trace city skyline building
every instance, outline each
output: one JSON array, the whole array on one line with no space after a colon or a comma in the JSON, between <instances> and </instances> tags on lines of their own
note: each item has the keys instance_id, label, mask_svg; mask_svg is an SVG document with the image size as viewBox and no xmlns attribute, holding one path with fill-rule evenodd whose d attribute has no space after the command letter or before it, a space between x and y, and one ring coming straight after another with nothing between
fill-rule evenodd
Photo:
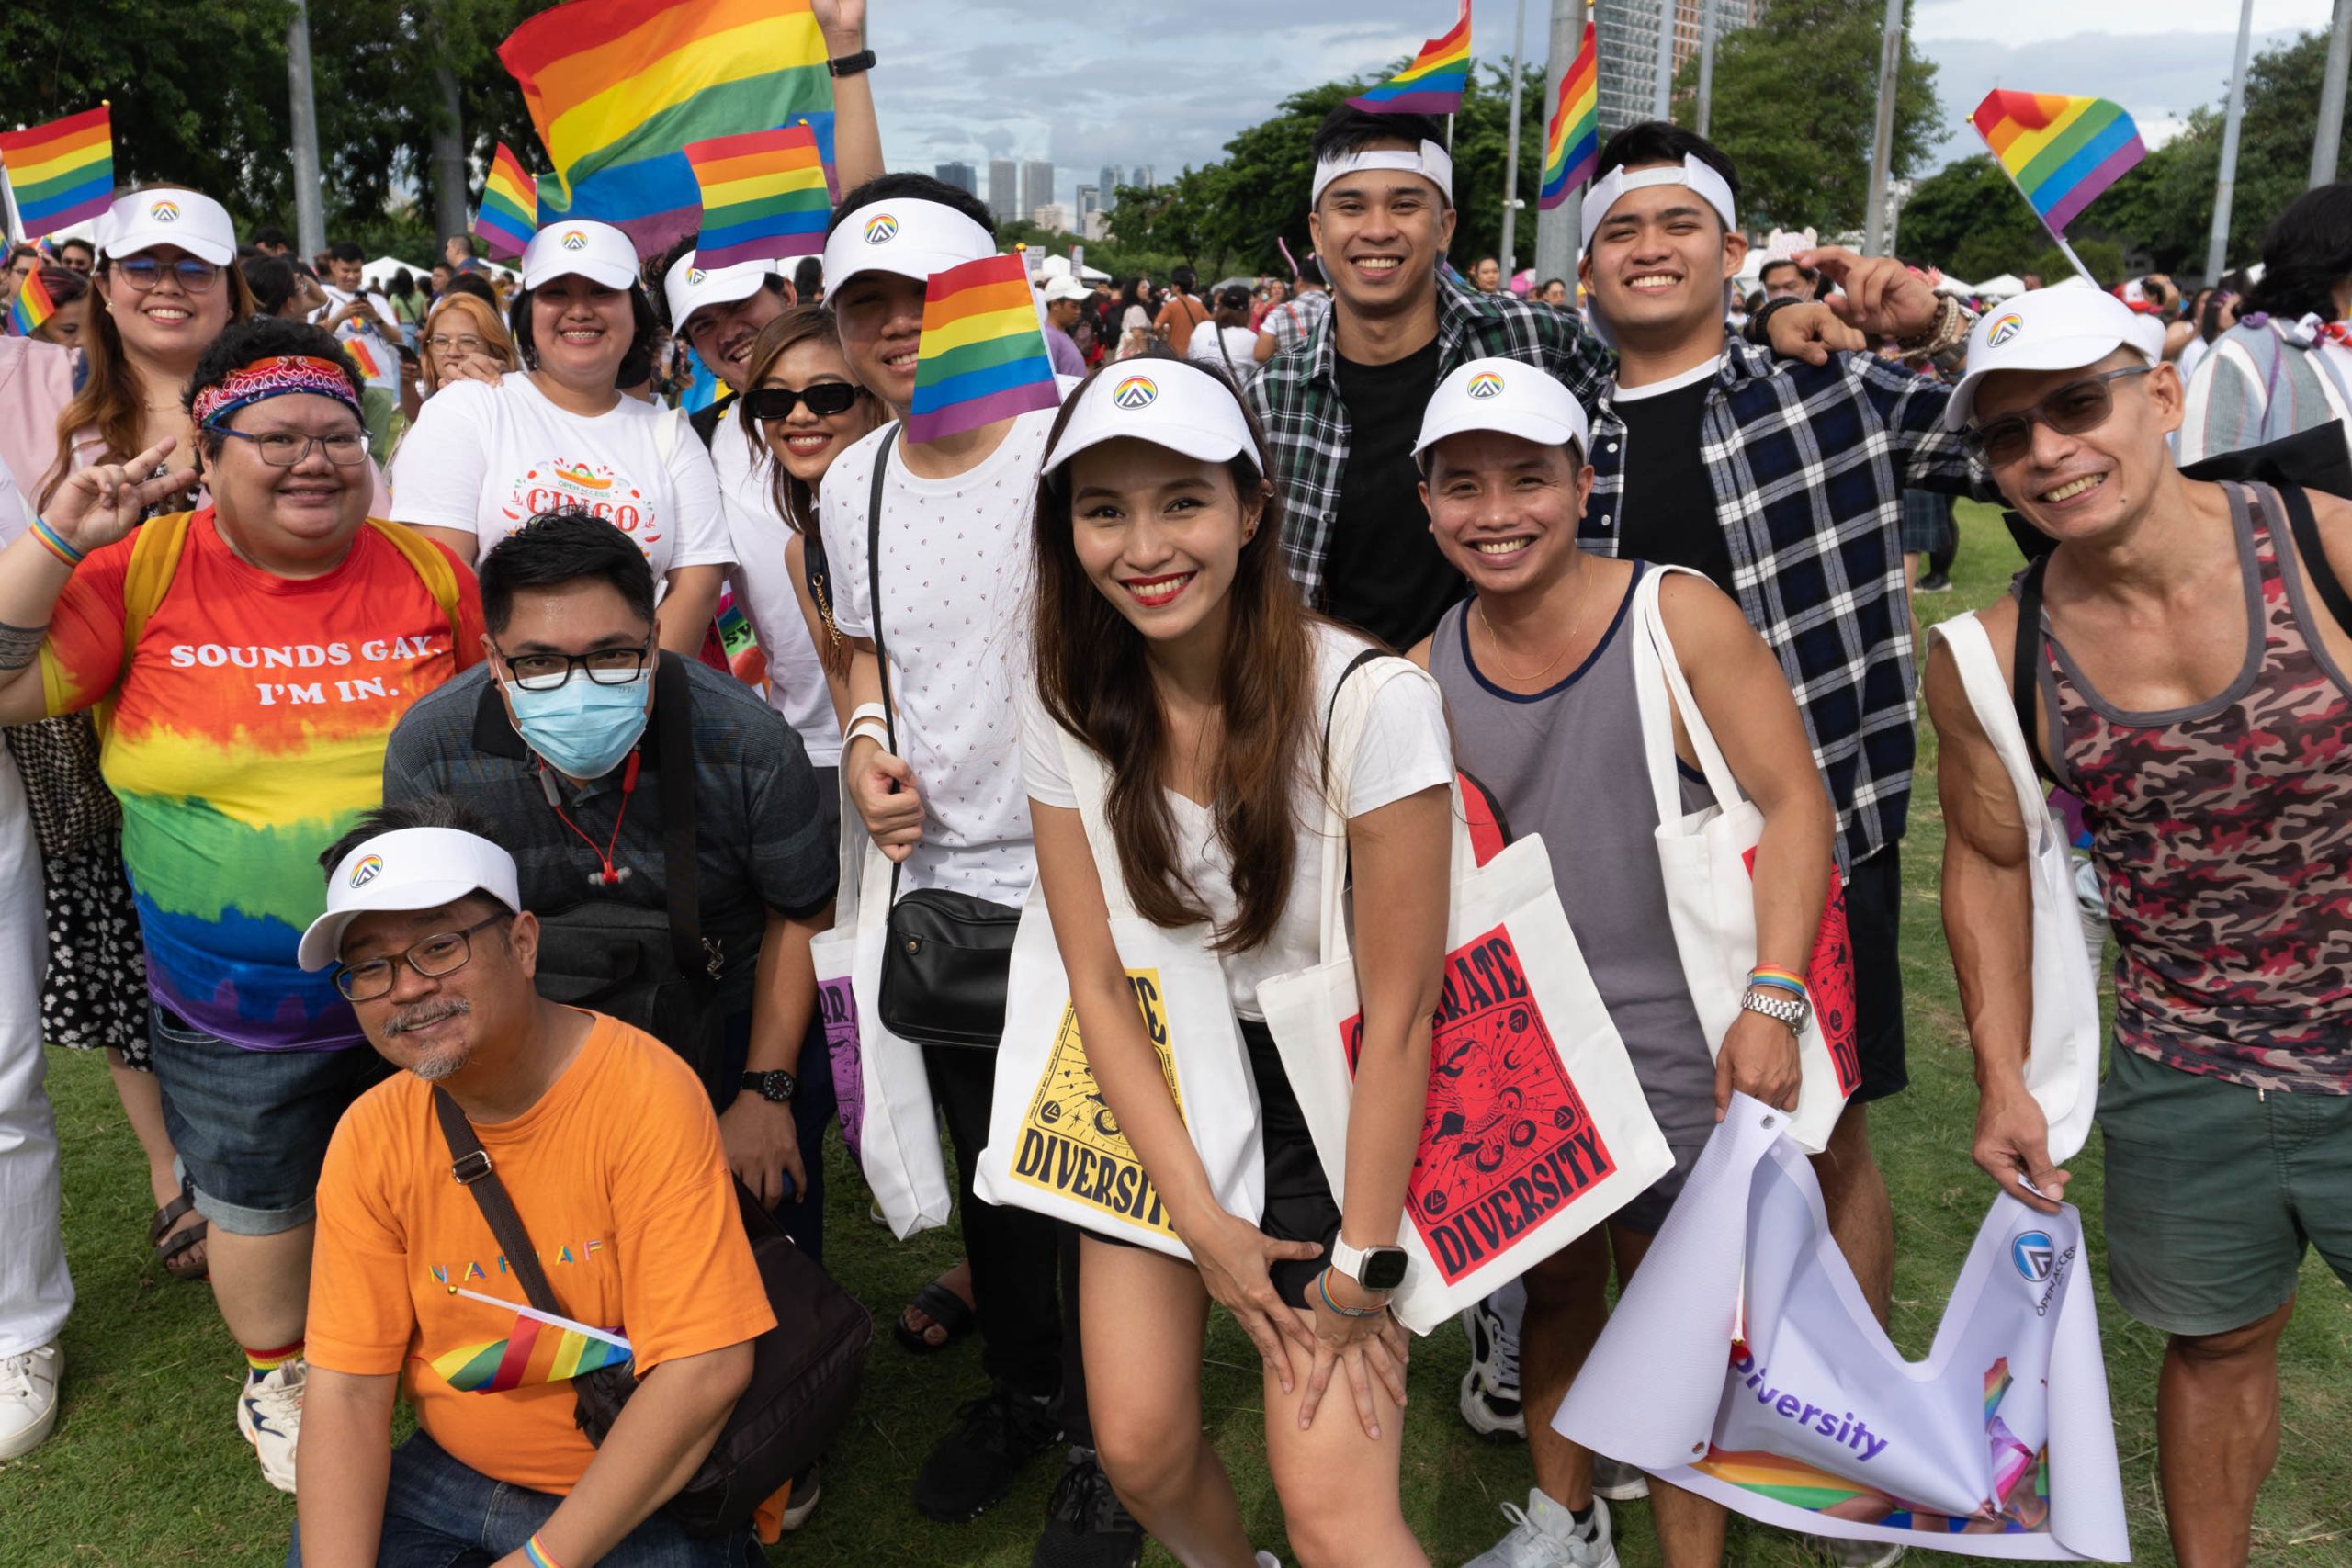
<instances>
[{"instance_id":1,"label":"city skyline building","mask_svg":"<svg viewBox=\"0 0 2352 1568\"><path fill-rule=\"evenodd\" d=\"M935 164L935 176L944 183L976 196L978 194L977 170L969 162L956 161Z\"/></svg>"},{"instance_id":2,"label":"city skyline building","mask_svg":"<svg viewBox=\"0 0 2352 1568\"><path fill-rule=\"evenodd\" d=\"M1010 159L990 159L989 165L989 185L987 202L991 211L1000 220L1013 219L1023 215L1020 197L1018 163Z\"/></svg>"},{"instance_id":3,"label":"city skyline building","mask_svg":"<svg viewBox=\"0 0 2352 1568\"><path fill-rule=\"evenodd\" d=\"M1021 165L1021 215L1033 220L1035 211L1055 200L1055 165L1047 160L1026 160Z\"/></svg>"}]
</instances>

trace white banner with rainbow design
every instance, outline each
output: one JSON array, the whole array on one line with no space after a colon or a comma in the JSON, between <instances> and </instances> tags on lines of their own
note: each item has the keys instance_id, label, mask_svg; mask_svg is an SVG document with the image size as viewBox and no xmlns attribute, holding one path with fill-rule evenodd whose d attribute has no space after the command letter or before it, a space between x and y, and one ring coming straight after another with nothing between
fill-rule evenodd
<instances>
[{"instance_id":1,"label":"white banner with rainbow design","mask_svg":"<svg viewBox=\"0 0 2352 1568\"><path fill-rule=\"evenodd\" d=\"M2129 1561L2129 1545L2104 1367L2079 1213L2070 1205L2049 1216L1997 1195L1958 1278L1928 1358L1907 1363L1878 1325L1830 1234L1816 1179L1781 1112L1737 1095L1554 1420L1562 1436L1769 1524L1808 1533L2010 1559Z\"/></svg>"}]
</instances>

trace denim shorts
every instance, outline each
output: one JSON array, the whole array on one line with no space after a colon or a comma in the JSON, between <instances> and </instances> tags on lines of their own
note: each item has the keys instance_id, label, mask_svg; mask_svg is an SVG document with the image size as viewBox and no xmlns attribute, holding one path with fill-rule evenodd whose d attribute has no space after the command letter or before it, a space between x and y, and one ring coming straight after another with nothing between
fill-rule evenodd
<instances>
[{"instance_id":1,"label":"denim shorts","mask_svg":"<svg viewBox=\"0 0 2352 1568\"><path fill-rule=\"evenodd\" d=\"M195 1028L166 1009L152 1007L151 1044L167 1130L178 1153L180 1172L194 1190L196 1208L210 1224L233 1235L272 1235L309 1223L314 1215L314 1193L329 1140L343 1112L360 1094L390 1073L389 1064L366 1045L322 1052L247 1050Z\"/></svg>"}]
</instances>

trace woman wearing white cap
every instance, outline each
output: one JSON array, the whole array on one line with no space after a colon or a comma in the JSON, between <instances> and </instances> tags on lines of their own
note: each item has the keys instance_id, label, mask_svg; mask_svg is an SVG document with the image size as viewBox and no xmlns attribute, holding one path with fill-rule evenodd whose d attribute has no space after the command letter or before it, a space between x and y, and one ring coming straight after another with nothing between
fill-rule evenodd
<instances>
[{"instance_id":1,"label":"woman wearing white cap","mask_svg":"<svg viewBox=\"0 0 2352 1568\"><path fill-rule=\"evenodd\" d=\"M1376 1288L1394 1246L1420 1127L1446 911L1451 750L1434 683L1409 677L1381 684L1355 755L1326 758L1319 737L1338 686L1369 645L1305 610L1281 561L1279 506L1262 446L1235 391L1205 369L1159 359L1105 367L1071 396L1057 423L1035 509L1035 694L1024 703L1023 757L1041 880L1095 1077L1196 1264L1086 1235L1080 1280L1090 1403L1102 1462L1125 1503L1182 1562L1241 1566L1253 1561L1232 1487L1203 1431L1198 1380L1208 1303L1231 1310L1261 1353L1269 1458L1293 1550L1303 1563L1392 1564L1427 1562L1402 1517L1398 1487L1406 1343ZM1114 877L1142 917L1169 929L1210 921L1262 1108L1266 1199L1262 1222L1220 1207L1145 1034L1108 925L1104 887ZM1357 927L1364 1026L1352 1100L1345 1192L1334 1201L1256 998L1258 981L1317 962L1324 778L1348 803L1355 899L1383 915ZM1092 855L1061 747L1065 734L1102 760L1115 864ZM1316 1417L1328 1390L1344 1404Z\"/></svg>"},{"instance_id":2,"label":"woman wearing white cap","mask_svg":"<svg viewBox=\"0 0 2352 1568\"><path fill-rule=\"evenodd\" d=\"M522 257L522 289L509 312L514 343L526 369L492 384L470 379L446 385L422 410L395 457L392 517L435 538L471 564L540 512L577 509L611 521L639 546L665 590L658 610L660 645L690 657L700 649L731 554L710 455L675 413L622 395L617 387L644 380L663 333L639 276L635 244L622 230L601 222L575 220L540 229Z\"/></svg>"}]
</instances>

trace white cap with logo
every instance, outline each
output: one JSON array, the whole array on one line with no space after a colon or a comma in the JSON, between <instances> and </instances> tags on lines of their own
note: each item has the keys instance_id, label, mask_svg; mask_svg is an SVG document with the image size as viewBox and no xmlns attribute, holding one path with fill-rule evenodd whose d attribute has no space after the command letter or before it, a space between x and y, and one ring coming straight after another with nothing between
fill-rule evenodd
<instances>
[{"instance_id":1,"label":"white cap with logo","mask_svg":"<svg viewBox=\"0 0 2352 1568\"><path fill-rule=\"evenodd\" d=\"M187 189L157 187L139 190L117 198L96 224L104 254L118 259L160 245L174 245L215 266L227 266L235 260L237 246L233 223L226 209L209 197Z\"/></svg>"},{"instance_id":2,"label":"white cap with logo","mask_svg":"<svg viewBox=\"0 0 2352 1568\"><path fill-rule=\"evenodd\" d=\"M1516 436L1541 446L1556 446L1574 443L1581 455L1589 442L1587 416L1577 400L1560 381L1541 369L1508 358L1482 358L1461 365L1440 383L1428 404L1413 456L1425 464L1427 451L1440 440L1470 431L1492 431Z\"/></svg>"},{"instance_id":3,"label":"white cap with logo","mask_svg":"<svg viewBox=\"0 0 2352 1568\"><path fill-rule=\"evenodd\" d=\"M625 290L639 281L639 261L634 243L623 230L599 220L564 220L537 230L527 243L521 261L522 287L531 290L566 275L580 275L605 288Z\"/></svg>"},{"instance_id":4,"label":"white cap with logo","mask_svg":"<svg viewBox=\"0 0 2352 1568\"><path fill-rule=\"evenodd\" d=\"M367 840L346 853L328 879L326 910L305 930L297 953L301 968L314 972L337 963L344 931L353 919L373 912L408 912L437 908L478 891L491 895L511 910L521 910L516 863L507 851L476 835L453 829L422 828L392 830Z\"/></svg>"},{"instance_id":5,"label":"white cap with logo","mask_svg":"<svg viewBox=\"0 0 2352 1568\"><path fill-rule=\"evenodd\" d=\"M1084 284L1066 274L1057 274L1046 280L1042 290L1042 299L1048 304L1063 300L1086 300L1091 297L1092 291Z\"/></svg>"},{"instance_id":6,"label":"white cap with logo","mask_svg":"<svg viewBox=\"0 0 2352 1568\"><path fill-rule=\"evenodd\" d=\"M2018 295L1987 312L1969 333L1965 374L1949 400L1942 420L1947 430L1959 430L1970 421L1976 393L1986 376L2002 371L2039 372L2088 367L2124 347L2135 351L2152 366L2161 362L2165 330L2160 317L2135 313L2125 302L2104 291L2089 288L2051 288Z\"/></svg>"},{"instance_id":7,"label":"white cap with logo","mask_svg":"<svg viewBox=\"0 0 2352 1568\"><path fill-rule=\"evenodd\" d=\"M1072 402L1068 420L1044 463L1044 471L1050 474L1081 451L1108 441L1129 438L1146 441L1204 462L1225 463L1238 456L1256 457L1250 426L1236 392L1211 372L1183 361L1148 357L1123 362L1096 374Z\"/></svg>"},{"instance_id":8,"label":"white cap with logo","mask_svg":"<svg viewBox=\"0 0 2352 1568\"><path fill-rule=\"evenodd\" d=\"M944 203L917 198L872 202L842 217L827 240L821 262L828 292L836 292L859 273L876 270L919 280L959 265L999 254L994 235L973 220Z\"/></svg>"},{"instance_id":9,"label":"white cap with logo","mask_svg":"<svg viewBox=\"0 0 2352 1568\"><path fill-rule=\"evenodd\" d=\"M763 287L766 277L779 270L773 262L755 260L707 271L697 265L698 252L688 252L673 264L664 277L664 291L673 329L683 333L695 312L707 306L730 304L752 297Z\"/></svg>"}]
</instances>

